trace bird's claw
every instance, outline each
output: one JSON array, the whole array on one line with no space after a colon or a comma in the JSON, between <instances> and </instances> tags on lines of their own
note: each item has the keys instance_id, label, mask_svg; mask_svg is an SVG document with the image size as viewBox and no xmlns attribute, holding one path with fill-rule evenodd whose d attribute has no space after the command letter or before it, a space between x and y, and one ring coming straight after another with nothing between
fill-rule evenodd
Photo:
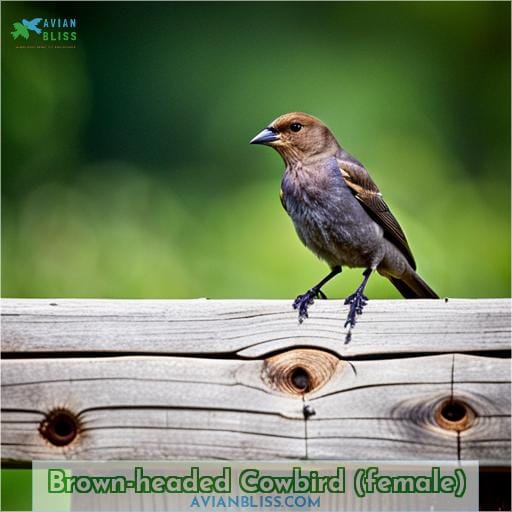
<instances>
[{"instance_id":1,"label":"bird's claw","mask_svg":"<svg viewBox=\"0 0 512 512\"><path fill-rule=\"evenodd\" d=\"M314 303L315 294L311 293L311 289L303 295L298 295L293 304L293 308L298 311L298 315L299 323L302 323L305 318L308 318L308 307Z\"/></svg>"},{"instance_id":2,"label":"bird's claw","mask_svg":"<svg viewBox=\"0 0 512 512\"><path fill-rule=\"evenodd\" d=\"M350 306L346 321L344 327L350 326L350 328L354 327L356 323L356 316L362 314L364 306L368 303L368 298L361 292L358 291L346 298L344 304Z\"/></svg>"},{"instance_id":3,"label":"bird's claw","mask_svg":"<svg viewBox=\"0 0 512 512\"><path fill-rule=\"evenodd\" d=\"M315 298L328 299L321 289L312 288L302 295L297 296L293 304L293 308L298 311L298 315L299 323L302 323L305 318L308 318L308 307L314 303Z\"/></svg>"}]
</instances>

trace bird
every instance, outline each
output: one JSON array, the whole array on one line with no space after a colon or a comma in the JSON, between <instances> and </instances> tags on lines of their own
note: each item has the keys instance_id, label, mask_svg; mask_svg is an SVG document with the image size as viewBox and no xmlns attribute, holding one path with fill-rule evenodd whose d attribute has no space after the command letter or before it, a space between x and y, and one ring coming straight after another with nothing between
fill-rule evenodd
<instances>
[{"instance_id":1,"label":"bird","mask_svg":"<svg viewBox=\"0 0 512 512\"><path fill-rule=\"evenodd\" d=\"M27 28L22 24L18 22L12 23L15 30L10 33L15 41L20 35L22 38L27 39L29 38L29 32Z\"/></svg>"},{"instance_id":2,"label":"bird","mask_svg":"<svg viewBox=\"0 0 512 512\"><path fill-rule=\"evenodd\" d=\"M42 18L35 18L30 21L29 21L25 19L22 20L23 25L28 28L28 29L37 33L37 34L41 34L42 30L36 26L42 21Z\"/></svg>"},{"instance_id":3,"label":"bird","mask_svg":"<svg viewBox=\"0 0 512 512\"><path fill-rule=\"evenodd\" d=\"M369 299L363 292L370 277L375 271L388 279L406 299L424 298L435 299L439 297L425 281L416 273L416 264L404 232L388 207L379 189L362 163L342 148L329 128L315 116L301 112L291 112L278 117L252 139L249 144L259 144L273 147L284 160L285 168L281 183L280 197L283 208L291 218L298 236L304 245L330 266L330 273L306 292L297 296L292 307L298 311L299 323L308 317L308 309L316 298L327 298L321 287L341 272L343 267L364 268L363 279L360 285L344 302L349 308L344 328L348 328L346 342L350 341L351 332Z\"/></svg>"}]
</instances>

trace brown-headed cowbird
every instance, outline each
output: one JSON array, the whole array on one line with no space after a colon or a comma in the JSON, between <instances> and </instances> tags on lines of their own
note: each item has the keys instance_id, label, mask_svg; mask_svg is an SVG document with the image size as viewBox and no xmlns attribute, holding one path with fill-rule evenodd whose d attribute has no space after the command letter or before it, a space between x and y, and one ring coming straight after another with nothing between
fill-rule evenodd
<instances>
[{"instance_id":1,"label":"brown-headed cowbird","mask_svg":"<svg viewBox=\"0 0 512 512\"><path fill-rule=\"evenodd\" d=\"M350 305L345 327L353 327L356 322L356 315L361 313L368 300L363 292L371 273L375 270L389 279L405 298L438 298L437 294L426 284L416 272L416 264L403 231L388 207L365 167L340 146L331 132L319 119L307 114L295 112L280 116L251 140L251 144L263 144L275 148L284 160L286 167L282 180L280 193L282 205L291 218L301 241L320 258L326 261L332 270L328 275L305 293L295 299L293 307L299 311L299 322L308 316L308 308L316 297L327 298L320 288L341 271L342 266L365 268L363 281L356 291L344 301Z\"/></svg>"}]
</instances>

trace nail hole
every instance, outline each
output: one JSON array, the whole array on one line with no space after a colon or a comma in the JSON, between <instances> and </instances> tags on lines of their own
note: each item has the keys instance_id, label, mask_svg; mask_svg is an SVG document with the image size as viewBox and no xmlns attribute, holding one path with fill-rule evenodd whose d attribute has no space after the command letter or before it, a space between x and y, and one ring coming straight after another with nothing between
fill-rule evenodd
<instances>
[{"instance_id":1,"label":"nail hole","mask_svg":"<svg viewBox=\"0 0 512 512\"><path fill-rule=\"evenodd\" d=\"M78 433L79 427L77 419L71 412L64 409L56 409L58 410L51 411L41 423L39 430L42 436L55 446L65 446L71 443L76 437Z\"/></svg>"},{"instance_id":2,"label":"nail hole","mask_svg":"<svg viewBox=\"0 0 512 512\"><path fill-rule=\"evenodd\" d=\"M290 378L292 383L294 387L300 391L305 392L309 391L310 381L310 377L308 373L304 368L300 367L295 367L292 371Z\"/></svg>"},{"instance_id":3,"label":"nail hole","mask_svg":"<svg viewBox=\"0 0 512 512\"><path fill-rule=\"evenodd\" d=\"M439 425L443 428L449 430L461 431L470 427L474 419L475 415L474 411L466 404L459 400L449 400L442 403L439 407L436 413L436 418Z\"/></svg>"},{"instance_id":4,"label":"nail hole","mask_svg":"<svg viewBox=\"0 0 512 512\"><path fill-rule=\"evenodd\" d=\"M303 414L305 419L307 419L312 416L316 415L316 411L315 410L311 405L307 404L308 405L304 405L303 410Z\"/></svg>"}]
</instances>

